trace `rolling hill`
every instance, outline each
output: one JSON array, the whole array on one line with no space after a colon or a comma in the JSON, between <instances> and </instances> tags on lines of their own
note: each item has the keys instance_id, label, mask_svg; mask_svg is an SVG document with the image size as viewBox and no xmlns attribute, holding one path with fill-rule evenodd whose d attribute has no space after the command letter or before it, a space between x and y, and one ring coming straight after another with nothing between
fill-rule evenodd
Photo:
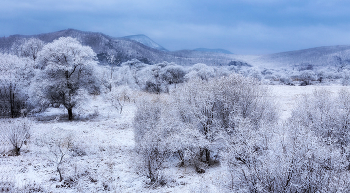
<instances>
[{"instance_id":1,"label":"rolling hill","mask_svg":"<svg viewBox=\"0 0 350 193\"><path fill-rule=\"evenodd\" d=\"M48 43L60 37L71 37L76 38L84 45L90 46L94 51L96 53L101 64L107 64L107 55L114 55L117 60L113 63L116 65L135 58L147 64L153 64L163 62L174 62L180 65L192 65L198 63L204 63L208 65L226 65L233 60L235 60L234 56L230 54L225 54L209 52L203 52L184 50L171 52L162 47L146 36L140 35L117 38L100 33L92 32L86 32L72 29L65 30L49 33L34 35L12 35L8 37L4 37L0 38L0 49L6 52L10 50L13 43L21 39L34 37L40 39L45 42Z\"/></svg>"},{"instance_id":2,"label":"rolling hill","mask_svg":"<svg viewBox=\"0 0 350 193\"><path fill-rule=\"evenodd\" d=\"M60 37L72 37L76 38L84 45L90 46L96 53L101 64L108 64L107 59L109 55L114 55L116 59L112 65L117 65L121 63L135 58L147 64L153 64L163 62L173 62L177 64L186 66L198 63L204 63L208 65L219 66L228 65L233 61L243 62L255 67L262 68L294 68L297 66L312 66L318 68L333 66L350 65L350 45L327 46L279 53L258 56L242 55L235 55L228 51L223 49L214 49L200 48L192 50L187 50L169 51L145 35L135 35L116 38L102 33L81 31L73 29L68 29L55 32L35 35L12 35L8 37L0 37L0 49L4 52L9 52L13 43L21 39L34 37L38 38L47 43L51 42Z\"/></svg>"}]
</instances>

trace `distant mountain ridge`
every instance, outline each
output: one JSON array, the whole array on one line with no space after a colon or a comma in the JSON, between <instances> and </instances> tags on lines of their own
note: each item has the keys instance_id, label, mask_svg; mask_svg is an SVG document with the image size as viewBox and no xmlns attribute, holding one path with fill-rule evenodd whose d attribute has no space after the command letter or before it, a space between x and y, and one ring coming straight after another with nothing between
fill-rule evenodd
<instances>
[{"instance_id":1,"label":"distant mountain ridge","mask_svg":"<svg viewBox=\"0 0 350 193\"><path fill-rule=\"evenodd\" d=\"M292 68L301 64L305 65L309 65L317 67L335 66L340 65L345 62L349 62L350 58L350 45L338 45L336 46L326 46L306 49L291 51L272 54L265 55L261 56L249 61L252 64L269 66L274 67L288 67Z\"/></svg>"},{"instance_id":2,"label":"distant mountain ridge","mask_svg":"<svg viewBox=\"0 0 350 193\"><path fill-rule=\"evenodd\" d=\"M141 34L137 35L134 35L122 37L126 39L133 40L149 47L152 48L163 51L169 51L163 47L155 42L151 39L145 35Z\"/></svg>"},{"instance_id":3,"label":"distant mountain ridge","mask_svg":"<svg viewBox=\"0 0 350 193\"><path fill-rule=\"evenodd\" d=\"M117 38L97 32L88 32L70 29L54 32L35 35L12 35L8 37L0 37L0 51L9 52L13 43L21 39L34 37L40 39L46 43L48 43L60 37L71 37L76 38L83 44L91 47L97 55L100 63L103 64L109 64L107 59L109 55L114 55L116 59L112 64L117 65L132 59L137 59L148 64L154 64L162 62L173 62L180 65L192 65L198 63L204 63L208 65L226 65L230 62L237 59L232 55L215 53L191 51L187 50L173 51L163 51L161 47L157 46L158 44L146 36L140 36L140 35Z\"/></svg>"},{"instance_id":4,"label":"distant mountain ridge","mask_svg":"<svg viewBox=\"0 0 350 193\"><path fill-rule=\"evenodd\" d=\"M84 45L90 46L97 55L100 64L117 65L132 59L136 59L148 64L154 64L162 62L173 62L177 64L186 66L198 63L202 63L215 66L224 66L234 64L245 64L246 67L250 66L260 68L293 68L297 66L303 65L319 67L334 66L348 64L350 65L350 45L332 46L328 46L299 50L258 56L240 55L235 55L226 50L220 49L214 49L200 48L193 50L188 50L168 51L145 35L136 35L117 38L97 32L88 32L70 29L55 32L33 35L12 35L8 37L0 37L0 52L9 52L13 43L21 39L34 37L48 43L60 37L71 37L76 38ZM111 63L106 59L113 55L116 60Z\"/></svg>"}]
</instances>

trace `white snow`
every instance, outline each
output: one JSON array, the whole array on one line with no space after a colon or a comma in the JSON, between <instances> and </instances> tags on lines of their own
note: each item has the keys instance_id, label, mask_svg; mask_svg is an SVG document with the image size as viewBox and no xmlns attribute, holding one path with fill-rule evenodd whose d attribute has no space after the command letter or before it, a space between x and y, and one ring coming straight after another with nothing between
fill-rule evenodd
<instances>
[{"instance_id":1,"label":"white snow","mask_svg":"<svg viewBox=\"0 0 350 193\"><path fill-rule=\"evenodd\" d=\"M48 192L97 192L110 190L116 192L223 192L227 190L229 175L224 167L220 165L208 168L204 174L197 174L192 167L168 167L164 172L168 182L166 186L153 189L146 186L147 178L137 173L137 158L134 148L134 137L132 123L136 108L134 102L128 102L124 108L121 114L100 96L89 99L89 104L79 110L96 114L86 119L71 121L67 121L66 112L63 108L50 109L46 112L39 114L37 118L32 117L33 123L30 142L22 148L22 154L17 157L0 157L0 181L12 182L18 188L41 187ZM316 89L326 89L336 93L345 86L284 86L276 85L268 87L272 90L270 98L276 102L281 111L281 119L284 120L288 118L299 96L311 93ZM65 184L59 180L52 154L49 150L48 145L44 143L46 137L53 135L59 135L68 134L74 137L74 147L83 151L87 155L75 156L66 155L62 167L63 175L65 179L71 178L76 180L71 187L61 187Z\"/></svg>"},{"instance_id":2,"label":"white snow","mask_svg":"<svg viewBox=\"0 0 350 193\"><path fill-rule=\"evenodd\" d=\"M316 90L323 89L330 91L335 95L343 88L349 88L345 86L334 85L330 86L316 86L312 85L306 86L297 86L275 85L270 85L268 86L271 91L271 99L276 102L276 104L280 111L281 120L285 120L291 116L291 112L299 98L303 95L312 93Z\"/></svg>"}]
</instances>

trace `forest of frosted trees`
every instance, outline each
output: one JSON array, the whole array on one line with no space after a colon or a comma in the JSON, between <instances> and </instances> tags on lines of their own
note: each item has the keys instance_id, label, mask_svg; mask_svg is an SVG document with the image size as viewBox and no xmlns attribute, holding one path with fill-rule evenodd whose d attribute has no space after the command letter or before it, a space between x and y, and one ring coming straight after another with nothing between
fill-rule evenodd
<instances>
[{"instance_id":1,"label":"forest of frosted trees","mask_svg":"<svg viewBox=\"0 0 350 193\"><path fill-rule=\"evenodd\" d=\"M334 82L348 86L349 75L345 65L326 72L303 65L290 71L267 69L259 69L249 66L235 64L229 66L213 67L201 63L186 67L167 62L150 65L135 59L116 65L114 56L107 56L108 62L104 64L99 64L95 53L90 47L82 45L78 40L70 37L63 37L46 44L37 38L24 39L13 44L9 52L0 54L0 138L0 159L7 157L10 161L20 157L25 157L28 153L22 153L24 148L38 143L38 148L46 148L53 170L49 175L55 180L56 189L75 189L81 177L89 176L89 183L98 184L101 179L90 176L90 172L73 176L69 174L78 168L67 167L69 160L92 156L77 141L78 136L73 135L67 130L53 130L42 138L37 138L36 128L43 113L51 109L63 109L65 113L60 117L46 121L46 125L62 121L66 125L90 121L99 122L99 106L106 104L112 107L117 114L127 114L126 107L135 107L129 126L133 134L134 145L132 149L133 171L141 178L144 191L163 191L159 188L177 186L169 173L185 168L192 168L190 176L201 176L218 167L225 175L211 176L217 179L221 192L350 192L350 134L350 91L345 87L335 94L325 89L321 89L299 98L288 119L281 119L278 105L274 102L268 84L307 85ZM29 184L20 187L0 175L0 191L27 192L50 192L50 188L43 185L36 186ZM87 108L87 102L98 97L103 101L94 108ZM114 191L107 182L100 185L107 191ZM211 190L202 187L201 192L211 192ZM114 119L111 112L106 119ZM123 138L115 138L116 142Z\"/></svg>"}]
</instances>

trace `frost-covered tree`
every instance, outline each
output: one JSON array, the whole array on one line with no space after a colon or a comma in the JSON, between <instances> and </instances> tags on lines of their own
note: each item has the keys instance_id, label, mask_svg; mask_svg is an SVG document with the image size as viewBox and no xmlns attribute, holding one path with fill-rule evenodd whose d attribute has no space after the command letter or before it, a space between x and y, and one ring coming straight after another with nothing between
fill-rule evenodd
<instances>
[{"instance_id":1,"label":"frost-covered tree","mask_svg":"<svg viewBox=\"0 0 350 193\"><path fill-rule=\"evenodd\" d=\"M165 90L162 86L162 82L160 73L161 67L156 65L157 66L149 66L148 69L150 70L149 73L149 78L146 82L144 86L144 90L151 93L155 93L158 94L162 92L166 92L166 88Z\"/></svg>"},{"instance_id":2,"label":"frost-covered tree","mask_svg":"<svg viewBox=\"0 0 350 193\"><path fill-rule=\"evenodd\" d=\"M115 77L116 67L112 66L100 66L98 71L95 71L98 73L98 77L100 77L101 83L102 84L104 89L105 89L105 92L111 92L112 88L116 85L116 79Z\"/></svg>"},{"instance_id":3,"label":"frost-covered tree","mask_svg":"<svg viewBox=\"0 0 350 193\"><path fill-rule=\"evenodd\" d=\"M99 91L99 85L94 73L95 66L97 66L96 55L90 47L82 46L76 39L69 37L62 37L44 46L42 50L39 54L38 61L39 66L41 69L37 74L35 78L35 83L31 85L32 96L38 103L46 105L51 104L63 105L67 109L69 121L73 119L73 109L80 101L81 97L80 95L86 91L90 93L95 93Z\"/></svg>"},{"instance_id":4,"label":"frost-covered tree","mask_svg":"<svg viewBox=\"0 0 350 193\"><path fill-rule=\"evenodd\" d=\"M28 61L22 58L20 58L14 55L8 54L0 54L0 70L1 68L0 75L0 104L2 109L1 116L19 117L21 109L26 109L26 102L28 97L27 94L28 87L33 76L33 70L30 65L27 65Z\"/></svg>"},{"instance_id":5,"label":"frost-covered tree","mask_svg":"<svg viewBox=\"0 0 350 193\"><path fill-rule=\"evenodd\" d=\"M212 158L211 153L217 154L219 150L224 148L223 141L227 140L229 144L231 139L236 138L235 133L238 129L241 122L248 122L255 129L259 129L262 124L274 123L277 119L277 113L273 106L267 99L267 90L257 81L253 79L243 77L239 75L233 74L229 76L213 79L209 81L198 79L194 79L178 88L173 95L176 106L180 115L179 121L186 123L190 123L194 126L192 128L199 131L203 135L207 141L206 147L202 147L200 158L204 158L205 162L210 163Z\"/></svg>"},{"instance_id":6,"label":"frost-covered tree","mask_svg":"<svg viewBox=\"0 0 350 193\"><path fill-rule=\"evenodd\" d=\"M134 129L136 145L136 149L140 157L139 161L142 169L153 183L163 183L161 173L165 162L168 162L171 156L177 157L180 163L180 166L184 166L186 162L197 161L198 155L200 148L204 148L206 144L206 141L195 125L189 122L186 123L179 120L180 116L178 110L174 105L174 101L167 97L149 95L138 103L138 108L134 120ZM194 166L199 166L196 162Z\"/></svg>"},{"instance_id":7,"label":"frost-covered tree","mask_svg":"<svg viewBox=\"0 0 350 193\"><path fill-rule=\"evenodd\" d=\"M211 78L215 77L215 71L213 67L209 66L205 65L207 64L198 63L198 64L193 65L188 74L185 75L185 79L188 80L189 80L193 78L198 77L203 80L209 80Z\"/></svg>"},{"instance_id":8,"label":"frost-covered tree","mask_svg":"<svg viewBox=\"0 0 350 193\"><path fill-rule=\"evenodd\" d=\"M166 83L170 85L170 84L174 84L176 88L176 84L178 84L184 82L184 77L186 73L183 67L179 66L170 65L161 69L161 79Z\"/></svg>"},{"instance_id":9,"label":"frost-covered tree","mask_svg":"<svg viewBox=\"0 0 350 193\"><path fill-rule=\"evenodd\" d=\"M254 69L249 70L248 75L248 77L251 77L257 80L261 81L262 80L262 76L260 71L258 69L252 68Z\"/></svg>"},{"instance_id":10,"label":"frost-covered tree","mask_svg":"<svg viewBox=\"0 0 350 193\"><path fill-rule=\"evenodd\" d=\"M133 93L131 89L127 86L117 86L119 87L114 87L110 92L106 94L106 98L111 104L114 108L115 107L121 114L123 110L124 105L125 107L126 102L130 102L132 97L131 97Z\"/></svg>"},{"instance_id":11,"label":"frost-covered tree","mask_svg":"<svg viewBox=\"0 0 350 193\"><path fill-rule=\"evenodd\" d=\"M27 39L22 39L18 41L13 44L11 49L13 53L20 57L24 57L30 59L32 62L33 60L33 65L35 66L38 55L41 50L44 46L45 45L43 41L39 39L35 38L31 38Z\"/></svg>"},{"instance_id":12,"label":"frost-covered tree","mask_svg":"<svg viewBox=\"0 0 350 193\"><path fill-rule=\"evenodd\" d=\"M136 59L134 59L129 61L128 61L121 64L121 65L115 73L115 81L117 85L128 85L130 88L135 89L140 89L141 86L142 88L142 79L145 79L138 73L143 70L145 66L148 66Z\"/></svg>"},{"instance_id":13,"label":"frost-covered tree","mask_svg":"<svg viewBox=\"0 0 350 193\"><path fill-rule=\"evenodd\" d=\"M310 85L311 83L311 81L315 81L317 79L315 74L316 73L310 70L304 70L306 71L302 71L299 77L302 82L303 80L305 85Z\"/></svg>"},{"instance_id":14,"label":"frost-covered tree","mask_svg":"<svg viewBox=\"0 0 350 193\"><path fill-rule=\"evenodd\" d=\"M134 130L136 146L136 150L140 156L139 162L142 169L150 180L152 184L157 183L160 176L160 172L162 168L168 152L165 143L165 137L163 131L159 126L162 108L160 99L154 99L154 101L147 99L138 102L138 109L135 116L134 121Z\"/></svg>"}]
</instances>

